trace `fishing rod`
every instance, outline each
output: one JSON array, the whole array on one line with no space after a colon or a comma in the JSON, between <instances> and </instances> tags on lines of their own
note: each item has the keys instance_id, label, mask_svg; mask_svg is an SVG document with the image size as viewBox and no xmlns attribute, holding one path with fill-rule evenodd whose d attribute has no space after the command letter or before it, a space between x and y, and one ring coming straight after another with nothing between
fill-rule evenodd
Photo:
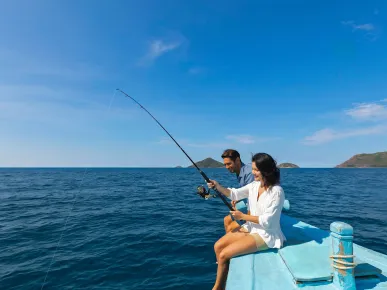
<instances>
[{"instance_id":1,"label":"fishing rod","mask_svg":"<svg viewBox=\"0 0 387 290\"><path fill-rule=\"evenodd\" d=\"M207 183L211 183L210 179L207 176L196 164L185 151L171 135L160 123L152 114L137 101L126 93L120 89L117 88L117 90L126 96L131 99L136 103L150 115L158 124L171 138L175 143L182 151L192 163L196 168L205 180ZM235 210L224 195L215 188L214 189L227 207L232 211L234 211ZM198 187L198 191L200 196L204 197L205 193L208 193L203 187Z\"/></svg>"}]
</instances>

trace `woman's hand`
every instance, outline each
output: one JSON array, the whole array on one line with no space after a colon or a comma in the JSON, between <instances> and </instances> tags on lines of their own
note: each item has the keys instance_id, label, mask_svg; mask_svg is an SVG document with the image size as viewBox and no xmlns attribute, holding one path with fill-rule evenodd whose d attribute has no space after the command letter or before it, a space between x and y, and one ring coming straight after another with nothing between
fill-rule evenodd
<instances>
[{"instance_id":1,"label":"woman's hand","mask_svg":"<svg viewBox=\"0 0 387 290\"><path fill-rule=\"evenodd\" d=\"M216 189L219 184L217 181L213 180L210 179L210 183L207 183L207 185L209 188L213 188Z\"/></svg>"},{"instance_id":2,"label":"woman's hand","mask_svg":"<svg viewBox=\"0 0 387 290\"><path fill-rule=\"evenodd\" d=\"M241 211L235 210L237 211L230 211L230 214L237 220L244 220L244 213L241 212Z\"/></svg>"}]
</instances>

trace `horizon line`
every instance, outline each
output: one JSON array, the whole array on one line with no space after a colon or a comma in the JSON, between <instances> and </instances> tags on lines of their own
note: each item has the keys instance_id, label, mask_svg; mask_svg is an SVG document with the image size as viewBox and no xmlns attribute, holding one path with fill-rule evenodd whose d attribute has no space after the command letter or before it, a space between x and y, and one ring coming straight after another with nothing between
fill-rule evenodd
<instances>
[{"instance_id":1,"label":"horizon line","mask_svg":"<svg viewBox=\"0 0 387 290\"><path fill-rule=\"evenodd\" d=\"M90 166L92 167L84 166L0 166L0 169L67 169L65 168L72 169L110 169L134 169L138 168L151 169L169 169L173 168L178 169L197 169L193 167L185 167L173 166L167 167L145 166ZM387 167L339 167L333 166L335 167L307 167L289 168L285 167L279 169L333 169L331 168L339 169L343 168L346 169L353 169L360 168L358 169L375 168L387 168ZM201 169L227 169L224 167L201 167Z\"/></svg>"}]
</instances>

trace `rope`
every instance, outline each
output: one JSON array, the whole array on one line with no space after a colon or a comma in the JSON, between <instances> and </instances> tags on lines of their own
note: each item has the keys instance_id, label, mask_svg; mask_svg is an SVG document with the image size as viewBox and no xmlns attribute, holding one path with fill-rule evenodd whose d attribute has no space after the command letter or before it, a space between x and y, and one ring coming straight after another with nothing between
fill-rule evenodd
<instances>
[{"instance_id":1,"label":"rope","mask_svg":"<svg viewBox=\"0 0 387 290\"><path fill-rule=\"evenodd\" d=\"M355 257L355 255L331 255L330 258L351 258Z\"/></svg>"},{"instance_id":2,"label":"rope","mask_svg":"<svg viewBox=\"0 0 387 290\"><path fill-rule=\"evenodd\" d=\"M332 267L343 270L353 269L356 265L352 266L344 267L346 266L339 266L332 264L331 265Z\"/></svg>"},{"instance_id":3,"label":"rope","mask_svg":"<svg viewBox=\"0 0 387 290\"><path fill-rule=\"evenodd\" d=\"M43 289L46 283L47 278L55 259L59 246L64 234L70 216L74 208L78 195L81 191L84 180L85 177L88 170L88 168L85 168L80 184L79 189L75 194L72 203L71 207L67 216L63 227L61 233L60 237L58 241L53 255L45 276L43 283L41 287L41 290ZM116 94L116 91L115 91L110 101L107 111L108 113L110 110L111 106Z\"/></svg>"},{"instance_id":4,"label":"rope","mask_svg":"<svg viewBox=\"0 0 387 290\"><path fill-rule=\"evenodd\" d=\"M357 264L353 262L349 262L341 260L337 260L339 259L352 258L356 257L353 255L331 255L330 258L331 258L333 262L331 265L333 267L337 269L346 270L352 269L356 267ZM334 263L346 265L348 266L343 266L337 265Z\"/></svg>"}]
</instances>

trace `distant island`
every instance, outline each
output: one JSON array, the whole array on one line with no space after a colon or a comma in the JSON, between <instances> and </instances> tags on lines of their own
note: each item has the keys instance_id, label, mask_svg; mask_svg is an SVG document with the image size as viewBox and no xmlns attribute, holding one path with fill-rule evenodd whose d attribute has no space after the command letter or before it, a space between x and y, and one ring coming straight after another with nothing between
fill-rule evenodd
<instances>
[{"instance_id":1,"label":"distant island","mask_svg":"<svg viewBox=\"0 0 387 290\"><path fill-rule=\"evenodd\" d=\"M364 153L355 155L346 161L334 167L337 168L378 168L387 167L387 151L382 152L370 153ZM224 164L212 158L209 157L195 163L200 168L224 168ZM285 162L278 165L279 168L301 168L297 165L289 162ZM181 166L177 166L174 168L184 168ZM195 166L191 165L187 168L192 168Z\"/></svg>"},{"instance_id":2,"label":"distant island","mask_svg":"<svg viewBox=\"0 0 387 290\"><path fill-rule=\"evenodd\" d=\"M201 168L217 168L224 167L224 164L209 157L201 161L197 162L195 162L198 167ZM189 168L193 168L194 166L195 165L191 165L187 167Z\"/></svg>"},{"instance_id":3,"label":"distant island","mask_svg":"<svg viewBox=\"0 0 387 290\"><path fill-rule=\"evenodd\" d=\"M205 159L197 162L196 161L196 165L200 168L223 168L224 166L224 164L220 162L209 157ZM280 168L299 168L299 166L295 164L291 163L281 163L281 164L277 166ZM191 165L187 167L189 168L193 168L195 166ZM180 166L176 166L176 168L183 168Z\"/></svg>"},{"instance_id":4,"label":"distant island","mask_svg":"<svg viewBox=\"0 0 387 290\"><path fill-rule=\"evenodd\" d=\"M387 167L387 151L383 152L380 152L368 154L364 153L355 155L346 161L336 166L336 168L359 168L380 167Z\"/></svg>"},{"instance_id":5,"label":"distant island","mask_svg":"<svg viewBox=\"0 0 387 290\"><path fill-rule=\"evenodd\" d=\"M301 168L297 165L292 163L282 163L277 166L280 168Z\"/></svg>"}]
</instances>

